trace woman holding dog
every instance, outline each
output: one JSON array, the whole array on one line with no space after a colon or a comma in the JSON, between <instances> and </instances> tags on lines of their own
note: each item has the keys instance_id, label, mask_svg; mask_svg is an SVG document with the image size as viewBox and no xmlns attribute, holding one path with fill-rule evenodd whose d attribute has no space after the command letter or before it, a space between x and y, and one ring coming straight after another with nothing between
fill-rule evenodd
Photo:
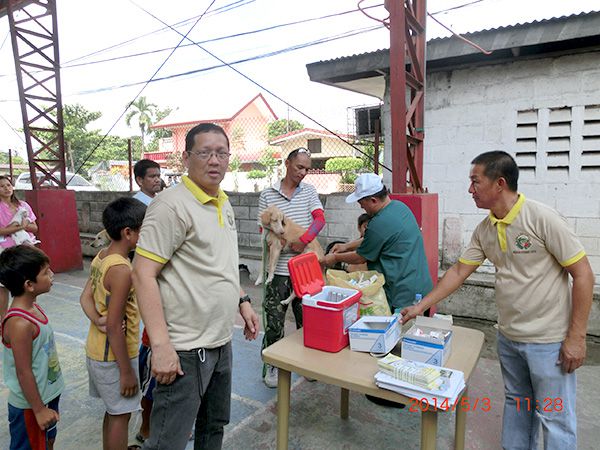
<instances>
[{"instance_id":1,"label":"woman holding dog","mask_svg":"<svg viewBox=\"0 0 600 450\"><path fill-rule=\"evenodd\" d=\"M288 305L280 303L287 299L292 292L291 282L287 264L290 258L303 251L307 244L314 240L325 224L324 210L315 187L302 181L311 167L310 151L305 148L299 148L291 151L285 162L286 172L285 177L280 181L262 191L259 200L259 217L266 208L273 205L278 207L286 216L297 224L307 229L297 242L290 243L289 249L282 252L277 264L273 281L266 285L263 307L263 320L265 332L262 344L263 349L283 338L285 318ZM263 381L268 387L273 388L277 387L277 369L266 364L263 369ZM302 327L302 312L301 299L295 298L291 303L297 329Z\"/></svg>"},{"instance_id":2,"label":"woman holding dog","mask_svg":"<svg viewBox=\"0 0 600 450\"><path fill-rule=\"evenodd\" d=\"M11 180L5 176L0 176L0 252L5 249L16 245L13 234L22 231L27 232L32 242L36 241L35 237L33 233L37 232L36 217L31 208L27 203L16 198ZM0 317L3 317L8 307L8 291L0 284ZM17 223L13 221L19 210L23 210L26 216Z\"/></svg>"}]
</instances>

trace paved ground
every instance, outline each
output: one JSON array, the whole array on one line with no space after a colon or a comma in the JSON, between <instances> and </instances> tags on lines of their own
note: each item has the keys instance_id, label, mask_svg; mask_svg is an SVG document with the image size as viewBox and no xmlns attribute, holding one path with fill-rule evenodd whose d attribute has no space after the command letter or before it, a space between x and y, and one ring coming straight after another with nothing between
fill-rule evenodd
<instances>
[{"instance_id":1,"label":"paved ground","mask_svg":"<svg viewBox=\"0 0 600 450\"><path fill-rule=\"evenodd\" d=\"M419 449L420 425L419 415L410 411L376 406L368 402L362 395L350 393L350 418L343 422L338 415L339 389L320 383L310 383L302 378L293 377L292 404L290 419L290 449L363 449L367 448L388 449ZM61 400L61 419L56 449L101 449L100 433L103 410L100 402L88 396L84 346L88 323L80 309L78 299L87 275L86 271L57 275L52 292L39 298L41 305L46 310L55 329L58 348L67 386ZM234 370L231 423L226 429L224 449L274 449L276 432L276 391L265 387L261 380L260 341L246 342L238 326L234 338ZM482 329L486 334L486 345L471 382L470 397L491 398L492 409L488 412L476 411L469 414L467 426L467 449L498 449L503 403L501 375L495 353L495 330L489 322L458 319L457 324ZM600 440L600 430L597 426L597 418L600 413L600 393L596 387L600 378L600 344L590 341L590 358L585 366L578 370L578 412L580 449L596 449ZM441 414L438 423L438 449L452 448L454 420L453 414ZM242 284L255 300L261 298L261 290L254 287L246 273L242 271ZM8 425L0 426L0 449L8 448ZM139 417L134 417L130 429L131 443L139 425ZM7 389L0 382L0 402L6 405ZM1 406L0 421L6 424L6 406ZM295 328L290 321L288 326L290 333Z\"/></svg>"}]
</instances>

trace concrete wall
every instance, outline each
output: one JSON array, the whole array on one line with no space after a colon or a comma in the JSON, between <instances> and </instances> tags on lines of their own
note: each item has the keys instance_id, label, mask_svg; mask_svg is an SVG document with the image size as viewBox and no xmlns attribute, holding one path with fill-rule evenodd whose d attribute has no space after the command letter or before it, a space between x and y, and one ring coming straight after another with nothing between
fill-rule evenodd
<instances>
[{"instance_id":1,"label":"concrete wall","mask_svg":"<svg viewBox=\"0 0 600 450\"><path fill-rule=\"evenodd\" d=\"M495 321L497 316L494 299L493 274L474 274L467 283L440 305L440 311L457 315ZM247 265L254 277L260 269L260 237L257 224L258 204L259 193L228 193L230 200L235 212L240 250L240 263ZM356 223L357 217L363 212L356 203L345 204L345 194L333 194L320 197L325 209L325 215L327 223L319 236L319 240L324 248L332 241L358 238ZM105 204L123 195L131 195L127 192L77 192L76 197L80 230L83 235L82 241L84 253L89 255L97 251L88 247L89 237L102 229L101 217ZM596 291L590 318L588 334L600 337L600 295ZM457 244L450 242L449 246Z\"/></svg>"},{"instance_id":2,"label":"concrete wall","mask_svg":"<svg viewBox=\"0 0 600 450\"><path fill-rule=\"evenodd\" d=\"M584 244L596 276L600 278L600 154L594 154L588 150L600 151L600 138L591 138L590 135L600 135L600 130L595 130L600 99L600 54L596 53L581 54L503 64L428 74L426 100L424 185L439 195L440 217L440 244L443 240L442 232L459 234L452 239L466 245L473 229L486 215L486 211L477 210L467 191L470 161L481 152L492 150L504 150L517 157L519 165L533 167L521 170L519 190L529 198L538 200L555 208L564 215ZM522 125L524 111L534 111L536 124L529 127ZM446 218L461 218L463 229L457 229L457 221L452 229L443 225ZM555 145L566 145L565 153L552 153ZM530 139L521 139L528 127L533 134ZM590 158L598 159L584 170L580 167L590 162ZM553 122L553 131L548 130L548 124ZM554 163L557 157L563 159L559 164ZM557 139L555 132L564 137Z\"/></svg>"}]
</instances>

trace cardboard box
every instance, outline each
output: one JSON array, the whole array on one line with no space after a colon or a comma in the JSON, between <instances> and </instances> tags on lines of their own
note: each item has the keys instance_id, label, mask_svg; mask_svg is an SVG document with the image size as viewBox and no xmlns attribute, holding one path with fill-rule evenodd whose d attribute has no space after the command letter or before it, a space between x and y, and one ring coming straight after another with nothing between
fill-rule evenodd
<instances>
[{"instance_id":1,"label":"cardboard box","mask_svg":"<svg viewBox=\"0 0 600 450\"><path fill-rule=\"evenodd\" d=\"M398 342L400 338L399 316L363 316L349 328L350 342L350 346L351 350L356 351L379 353L387 353L391 351Z\"/></svg>"},{"instance_id":2,"label":"cardboard box","mask_svg":"<svg viewBox=\"0 0 600 450\"><path fill-rule=\"evenodd\" d=\"M401 354L403 358L407 359L439 366L443 366L447 361L452 349L452 321L447 319L434 318L419 316L415 319L415 323L405 334L402 339ZM429 334L431 331L438 332L439 336L433 336ZM417 329L425 333L424 335L418 335Z\"/></svg>"}]
</instances>

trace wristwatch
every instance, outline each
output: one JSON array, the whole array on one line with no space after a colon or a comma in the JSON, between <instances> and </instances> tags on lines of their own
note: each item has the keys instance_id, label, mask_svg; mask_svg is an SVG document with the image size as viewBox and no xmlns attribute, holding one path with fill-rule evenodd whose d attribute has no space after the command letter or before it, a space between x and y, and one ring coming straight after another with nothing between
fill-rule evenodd
<instances>
[{"instance_id":1,"label":"wristwatch","mask_svg":"<svg viewBox=\"0 0 600 450\"><path fill-rule=\"evenodd\" d=\"M251 303L251 299L249 295L245 295L242 297L240 297L239 301L239 305L240 305L245 302Z\"/></svg>"}]
</instances>

